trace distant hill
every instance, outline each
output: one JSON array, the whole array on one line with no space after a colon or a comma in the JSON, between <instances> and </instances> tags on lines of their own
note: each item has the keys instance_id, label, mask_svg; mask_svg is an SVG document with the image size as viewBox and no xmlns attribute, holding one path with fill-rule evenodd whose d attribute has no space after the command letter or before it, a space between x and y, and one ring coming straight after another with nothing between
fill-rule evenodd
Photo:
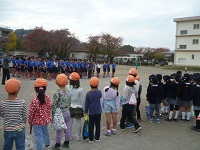
<instances>
[{"instance_id":1,"label":"distant hill","mask_svg":"<svg viewBox=\"0 0 200 150\"><path fill-rule=\"evenodd\" d=\"M32 32L34 30L32 29L28 30L22 29L16 29L14 32L20 40L21 39L22 39L24 35L26 35Z\"/></svg>"}]
</instances>

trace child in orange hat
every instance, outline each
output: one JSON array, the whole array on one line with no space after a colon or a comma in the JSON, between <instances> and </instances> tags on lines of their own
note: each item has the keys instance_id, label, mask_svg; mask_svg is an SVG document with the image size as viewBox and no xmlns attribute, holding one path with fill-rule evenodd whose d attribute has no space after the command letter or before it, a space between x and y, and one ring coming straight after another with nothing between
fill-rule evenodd
<instances>
[{"instance_id":1,"label":"child in orange hat","mask_svg":"<svg viewBox=\"0 0 200 150\"><path fill-rule=\"evenodd\" d=\"M82 87L80 87L80 77L78 73L74 72L72 74L71 72L69 79L70 77L70 86L69 88L71 96L71 100L70 115L71 115L70 119L71 123L70 126L71 140L72 138L72 128L73 120L76 119L77 131L77 140L80 141L81 139L81 130L82 132L81 118L84 117L84 112L83 114L84 106L84 92Z\"/></svg>"},{"instance_id":2,"label":"child in orange hat","mask_svg":"<svg viewBox=\"0 0 200 150\"><path fill-rule=\"evenodd\" d=\"M25 129L27 118L27 108L25 100L20 99L17 97L20 90L21 83L20 82L20 81L14 78L7 80L6 84L5 85L5 90L7 91L8 95L8 96L5 100L1 101L0 106L0 115L4 120L4 144L3 149L12 149L13 145L13 141L15 141L16 147L16 149L25 149Z\"/></svg>"},{"instance_id":3,"label":"child in orange hat","mask_svg":"<svg viewBox=\"0 0 200 150\"><path fill-rule=\"evenodd\" d=\"M52 111L52 116L54 116L57 107L60 107L61 110L65 121L66 126L67 124L67 129L64 130L65 135L65 141L62 146L63 148L67 148L69 147L70 135L70 110L69 112L70 105L70 101L71 97L69 89L65 86L68 84L68 77L64 74L58 74L56 78L56 83L58 86L58 88L55 92L53 96ZM62 132L63 130L57 130L56 133L56 141L55 148L60 148L62 139Z\"/></svg>"},{"instance_id":4,"label":"child in orange hat","mask_svg":"<svg viewBox=\"0 0 200 150\"><path fill-rule=\"evenodd\" d=\"M36 140L36 149L38 150L42 150L43 148L43 142L44 140L45 147L49 147L50 143L50 140L48 130L48 125L51 121L51 101L49 96L45 94L46 89L47 85L47 81L46 80L42 78L38 78L34 83L34 89L36 93L36 97L35 97L31 100L29 112L28 121L31 126L33 126L35 138Z\"/></svg>"},{"instance_id":5,"label":"child in orange hat","mask_svg":"<svg viewBox=\"0 0 200 150\"><path fill-rule=\"evenodd\" d=\"M120 101L119 96L118 87L120 83L120 79L117 77L113 77L110 82L110 86L106 86L104 87L102 99L103 99L102 106L102 108L105 113L106 118L106 122L107 130L105 131L105 135L108 136L110 136L112 134L116 134L117 116L118 111L119 113L120 107ZM112 118L113 123L113 127L111 130L110 126L111 122L111 116Z\"/></svg>"},{"instance_id":6,"label":"child in orange hat","mask_svg":"<svg viewBox=\"0 0 200 150\"><path fill-rule=\"evenodd\" d=\"M128 74L126 81L126 86L124 91L125 91L124 97L124 101L122 101L122 116L120 122L120 127L123 131L125 128L125 121L127 117L128 119L128 121L132 123L133 125L134 123L134 129L135 127L134 133L138 132L142 128L138 123L133 117L132 114L134 110L134 107L136 107L132 104L130 102L132 98L135 98L135 101L137 101L136 98L138 94L138 92L136 88L134 87L135 83L135 78L133 76L129 75Z\"/></svg>"},{"instance_id":7,"label":"child in orange hat","mask_svg":"<svg viewBox=\"0 0 200 150\"><path fill-rule=\"evenodd\" d=\"M102 111L101 104L100 100L102 96L102 94L100 90L98 90L99 80L97 77L92 77L89 82L90 84L91 90L87 92L86 96L85 105L85 111L84 111L87 116L89 113L89 120L90 124L89 129L89 143L93 143L93 139L95 138L95 141L99 142L100 140L100 129L101 115ZM96 128L95 135L94 134L94 124Z\"/></svg>"}]
</instances>

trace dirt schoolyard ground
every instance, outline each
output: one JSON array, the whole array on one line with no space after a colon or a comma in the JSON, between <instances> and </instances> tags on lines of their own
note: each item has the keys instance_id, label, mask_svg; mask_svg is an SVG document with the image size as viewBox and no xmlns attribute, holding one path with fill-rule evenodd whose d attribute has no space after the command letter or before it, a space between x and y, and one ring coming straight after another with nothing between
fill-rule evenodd
<instances>
[{"instance_id":1,"label":"dirt schoolyard ground","mask_svg":"<svg viewBox=\"0 0 200 150\"><path fill-rule=\"evenodd\" d=\"M70 142L70 149L77 150L123 150L127 150L131 149L140 150L200 150L200 142L199 140L200 136L200 132L191 131L190 126L195 124L195 119L191 117L191 121L187 122L183 122L179 120L176 122L168 122L164 120L169 116L161 116L161 124L151 123L146 119L145 110L145 106L148 104L146 100L146 92L148 84L148 76L151 74L155 74L159 73L163 75L170 74L174 73L174 70L167 70L159 68L151 67L141 67L138 69L138 73L141 78L141 83L143 88L141 98L141 103L140 107L142 118L141 127L142 125L142 130L138 133L133 133L133 129L127 129L123 131L117 126L117 134L109 136L104 136L104 132L106 128L105 120L105 116L106 115L102 114L101 127L101 135L100 142L94 142L93 144L89 144L87 140L83 141L76 141L75 139ZM26 100L29 109L30 100L36 95L33 88L33 80L25 79L21 79L22 86L18 97ZM118 65L116 71L116 76L120 78L121 82L119 87L119 91L121 94L124 86L126 77L131 66L122 66ZM57 85L56 85L54 80L47 82L49 83L46 94L52 97L55 90L57 89ZM102 90L104 86L109 85L111 78L112 77L102 78L102 68L101 72L99 89ZM0 150L2 150L4 141L3 134L3 118L0 121ZM88 79L81 79L81 85L84 89L85 93L90 90L89 81ZM2 100L8 96L4 89L4 85L0 85L0 99ZM49 130L51 141L51 145L54 145L56 136L55 131L50 129L49 125ZM74 123L73 130L73 134L76 135L76 127ZM26 134L30 133L29 132L29 126L27 122ZM121 112L119 112L118 117L118 123L121 116ZM63 142L64 140L64 132L63 134ZM0 75L0 79L3 77Z\"/></svg>"}]
</instances>

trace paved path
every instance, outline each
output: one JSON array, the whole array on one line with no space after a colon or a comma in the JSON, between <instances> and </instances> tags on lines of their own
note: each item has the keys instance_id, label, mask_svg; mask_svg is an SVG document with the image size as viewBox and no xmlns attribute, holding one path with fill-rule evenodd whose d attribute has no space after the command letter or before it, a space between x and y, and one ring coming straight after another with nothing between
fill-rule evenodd
<instances>
[{"instance_id":1,"label":"paved path","mask_svg":"<svg viewBox=\"0 0 200 150\"><path fill-rule=\"evenodd\" d=\"M146 99L145 101L146 90L148 83L148 76L151 74L161 73L162 74L170 74L175 71L151 67L141 67L138 71L141 78L141 83L143 87L141 108L142 120L141 124L142 128L141 132L134 134L132 129L126 129L125 131L121 131L118 126L117 130L117 134L108 137L103 135L105 128L105 117L102 113L102 121L101 123L102 127L101 138L99 143L95 142L93 144L89 144L88 141L79 141L73 140L70 144L70 149L77 150L126 150L132 149L139 150L200 150L200 132L196 132L191 130L189 126L194 125L195 121L193 117L190 122L184 123L178 120L178 122L166 122L164 119L168 116L161 116L161 124L153 123L149 123L145 116L145 110L144 108L147 104ZM19 97L24 98L29 106L31 98L35 96L33 88L33 81L27 79L23 80L22 81L22 85ZM119 87L119 91L121 92L124 86L126 77L131 66L117 66L116 76L117 76L121 79L121 83ZM47 94L52 97L53 93L57 87L54 80L50 81L47 90ZM100 78L100 82L99 89L102 90L105 85L109 85L110 78ZM0 150L2 150L3 144L3 122L4 121L0 120ZM85 93L90 90L89 84L87 79L81 79L81 85L84 89ZM0 98L4 99L7 95L4 89L4 86L0 85ZM55 131L49 129L52 144L55 144ZM118 122L121 116L121 111L118 116ZM73 134L76 134L75 127L73 130ZM27 134L29 131L27 123ZM0 80L3 75L0 75Z\"/></svg>"}]
</instances>

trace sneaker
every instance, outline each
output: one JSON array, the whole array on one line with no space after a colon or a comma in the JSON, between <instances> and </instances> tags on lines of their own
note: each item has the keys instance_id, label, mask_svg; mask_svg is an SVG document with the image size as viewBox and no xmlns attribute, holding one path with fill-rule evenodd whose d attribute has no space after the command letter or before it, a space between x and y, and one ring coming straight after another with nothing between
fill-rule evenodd
<instances>
[{"instance_id":1,"label":"sneaker","mask_svg":"<svg viewBox=\"0 0 200 150\"><path fill-rule=\"evenodd\" d=\"M104 134L107 136L110 136L111 135L111 131L107 130L106 130Z\"/></svg>"},{"instance_id":2,"label":"sneaker","mask_svg":"<svg viewBox=\"0 0 200 150\"><path fill-rule=\"evenodd\" d=\"M177 122L177 118L173 118L174 121Z\"/></svg>"},{"instance_id":3,"label":"sneaker","mask_svg":"<svg viewBox=\"0 0 200 150\"><path fill-rule=\"evenodd\" d=\"M50 146L44 146L43 150L50 150Z\"/></svg>"},{"instance_id":4,"label":"sneaker","mask_svg":"<svg viewBox=\"0 0 200 150\"><path fill-rule=\"evenodd\" d=\"M182 119L181 117L182 122L186 122L186 119Z\"/></svg>"},{"instance_id":5,"label":"sneaker","mask_svg":"<svg viewBox=\"0 0 200 150\"><path fill-rule=\"evenodd\" d=\"M93 142L94 141L90 141L89 139L89 143L92 144Z\"/></svg>"},{"instance_id":6,"label":"sneaker","mask_svg":"<svg viewBox=\"0 0 200 150\"><path fill-rule=\"evenodd\" d=\"M151 123L155 122L153 120L153 118L150 118L149 122L150 120L150 124Z\"/></svg>"},{"instance_id":7,"label":"sneaker","mask_svg":"<svg viewBox=\"0 0 200 150\"><path fill-rule=\"evenodd\" d=\"M126 127L126 128L130 128L134 127L134 124L130 123L131 124L127 124Z\"/></svg>"},{"instance_id":8,"label":"sneaker","mask_svg":"<svg viewBox=\"0 0 200 150\"><path fill-rule=\"evenodd\" d=\"M173 120L168 118L164 120L171 122Z\"/></svg>"},{"instance_id":9,"label":"sneaker","mask_svg":"<svg viewBox=\"0 0 200 150\"><path fill-rule=\"evenodd\" d=\"M139 122L141 122L141 118L140 118L136 120Z\"/></svg>"},{"instance_id":10,"label":"sneaker","mask_svg":"<svg viewBox=\"0 0 200 150\"><path fill-rule=\"evenodd\" d=\"M191 128L192 130L200 132L200 129L197 129L196 126L191 126Z\"/></svg>"},{"instance_id":11,"label":"sneaker","mask_svg":"<svg viewBox=\"0 0 200 150\"><path fill-rule=\"evenodd\" d=\"M140 127L139 127L132 132L136 133L142 129L141 125Z\"/></svg>"},{"instance_id":12,"label":"sneaker","mask_svg":"<svg viewBox=\"0 0 200 150\"><path fill-rule=\"evenodd\" d=\"M56 143L54 147L53 146L52 150L60 150L60 145L61 147L60 143Z\"/></svg>"},{"instance_id":13,"label":"sneaker","mask_svg":"<svg viewBox=\"0 0 200 150\"><path fill-rule=\"evenodd\" d=\"M112 135L116 134L117 130L116 132L116 129L111 129L111 134L114 134Z\"/></svg>"},{"instance_id":14,"label":"sneaker","mask_svg":"<svg viewBox=\"0 0 200 150\"><path fill-rule=\"evenodd\" d=\"M160 123L160 119L156 119L157 123Z\"/></svg>"},{"instance_id":15,"label":"sneaker","mask_svg":"<svg viewBox=\"0 0 200 150\"><path fill-rule=\"evenodd\" d=\"M94 138L96 142L100 142L100 139L98 139Z\"/></svg>"},{"instance_id":16,"label":"sneaker","mask_svg":"<svg viewBox=\"0 0 200 150\"><path fill-rule=\"evenodd\" d=\"M65 141L62 145L62 148L69 148L69 141Z\"/></svg>"}]
</instances>

